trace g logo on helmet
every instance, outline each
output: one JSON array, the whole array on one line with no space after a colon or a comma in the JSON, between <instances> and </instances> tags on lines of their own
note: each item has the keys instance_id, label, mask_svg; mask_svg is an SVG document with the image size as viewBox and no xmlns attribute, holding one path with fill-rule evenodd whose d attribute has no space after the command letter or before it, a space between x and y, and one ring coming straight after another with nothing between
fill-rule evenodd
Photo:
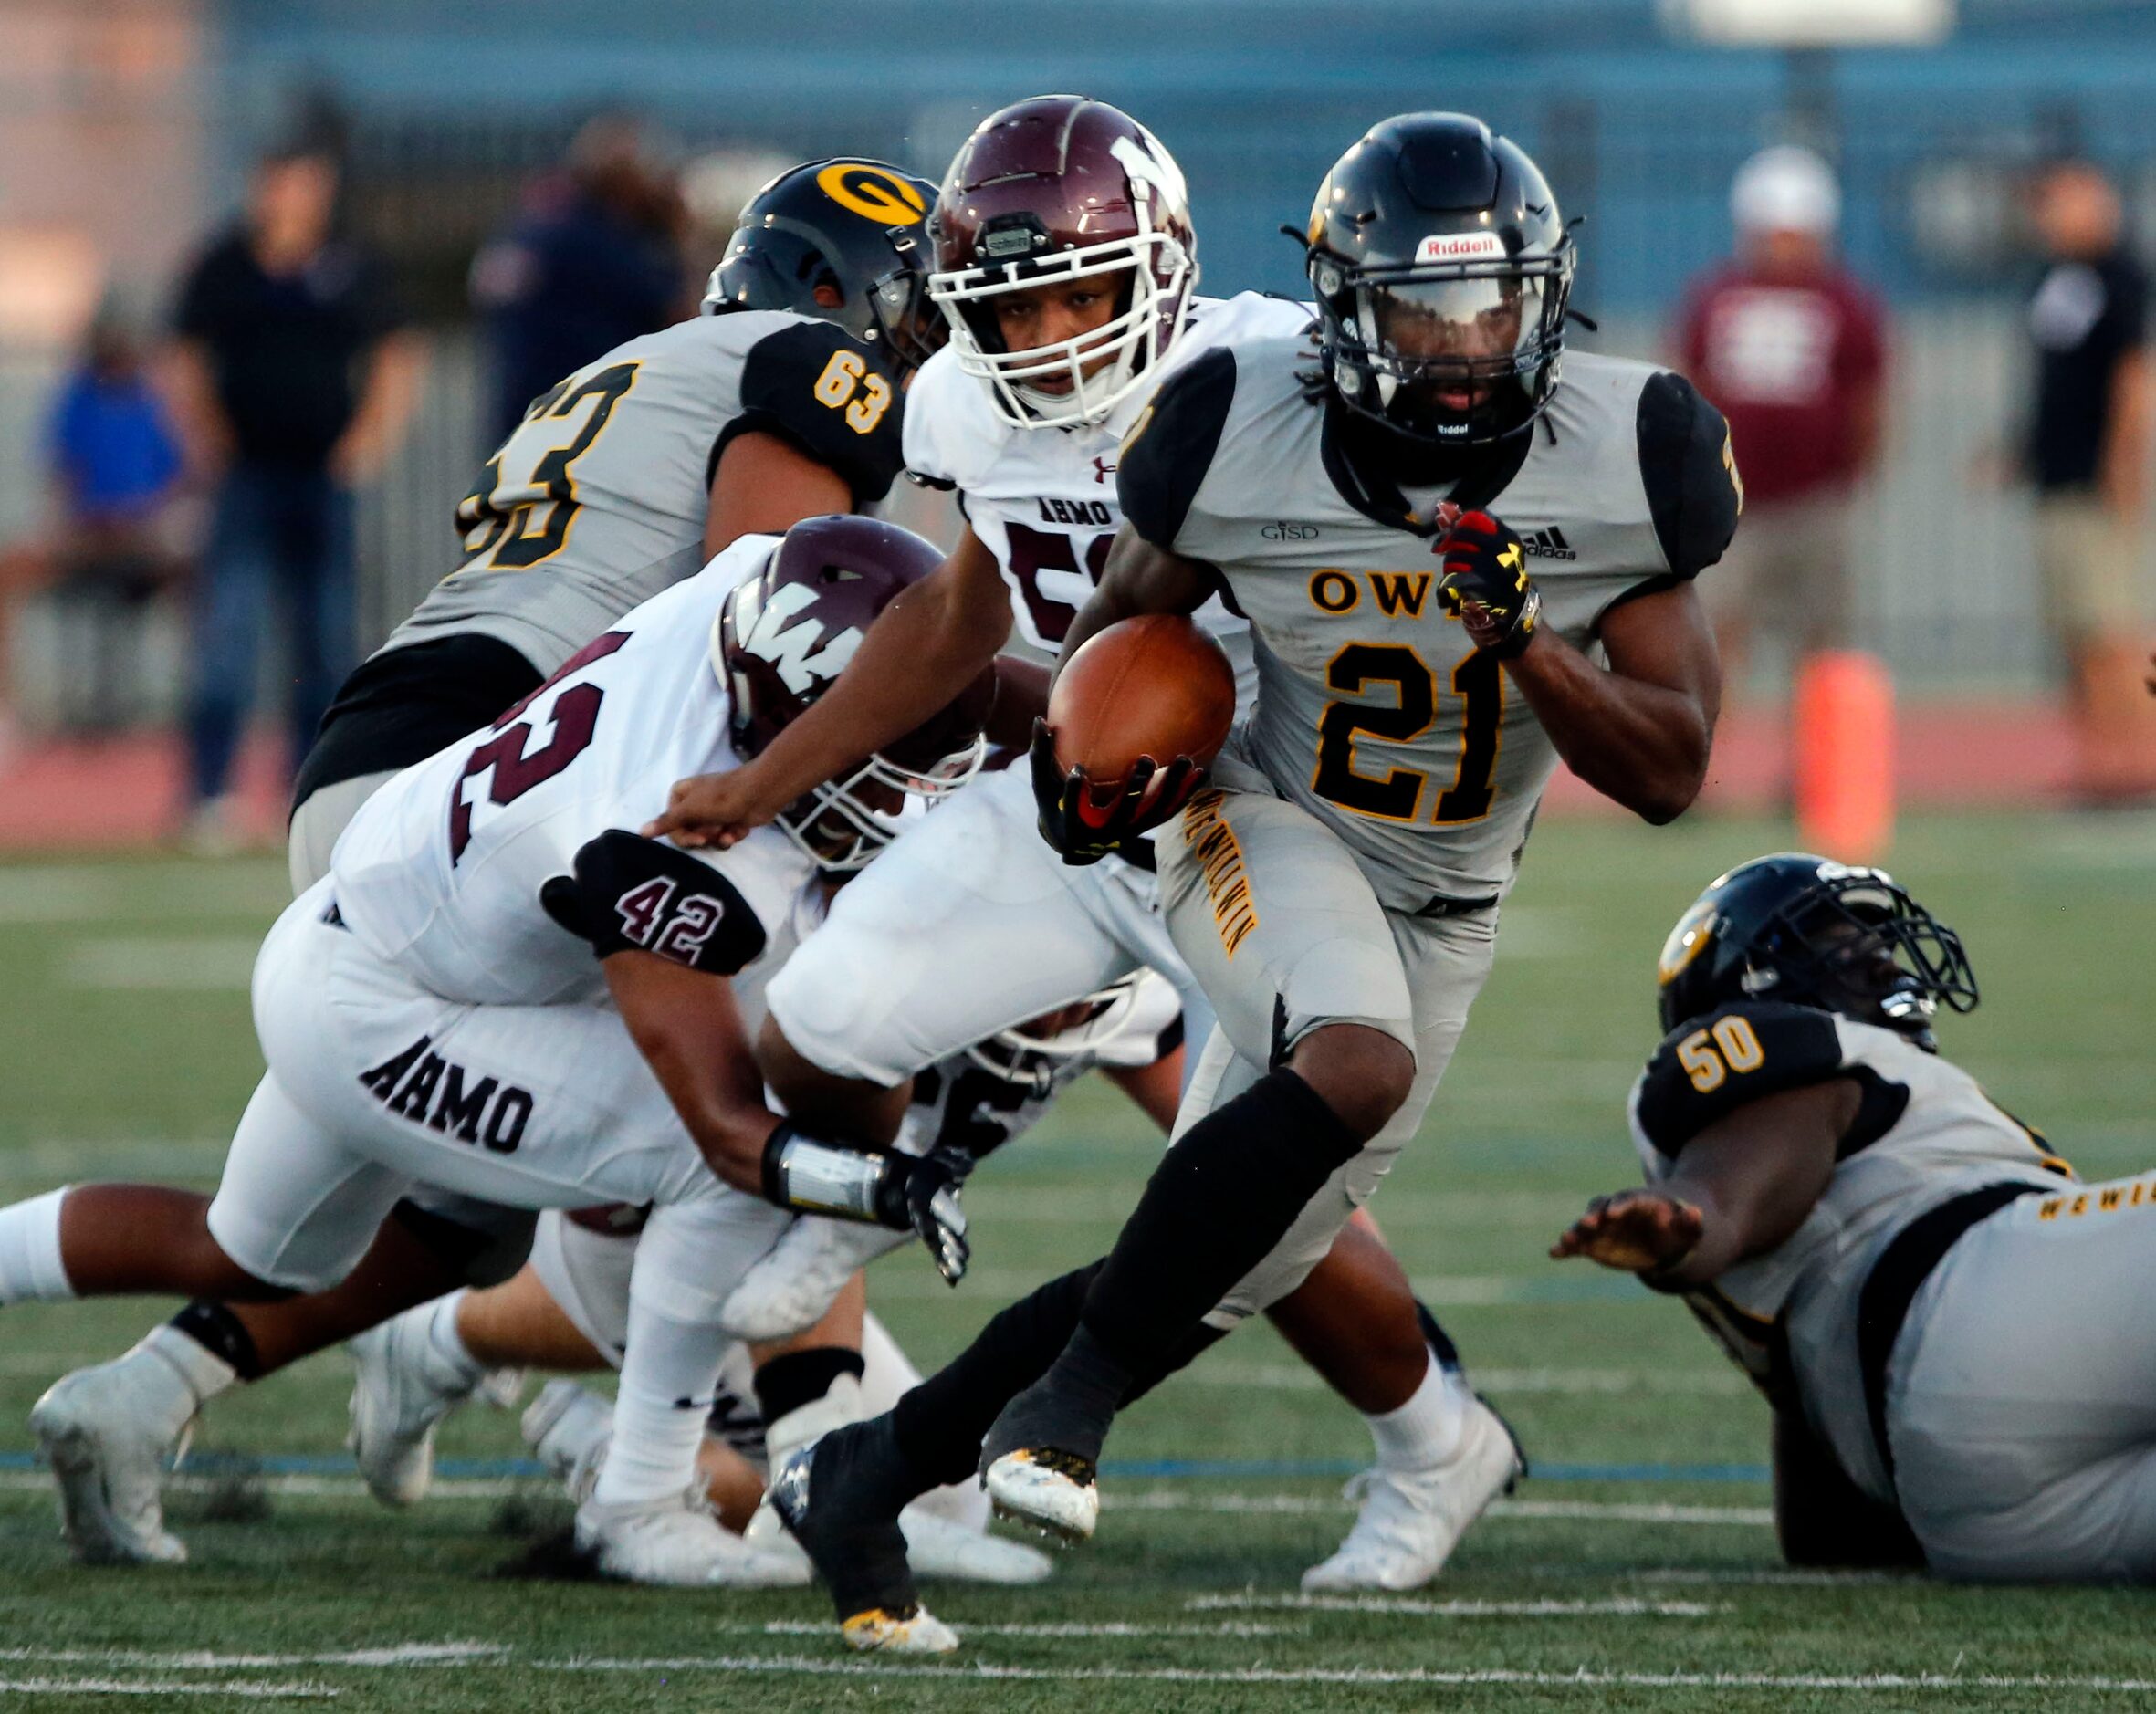
<instances>
[{"instance_id":1,"label":"g logo on helmet","mask_svg":"<svg viewBox=\"0 0 2156 1714\"><path fill-rule=\"evenodd\" d=\"M1708 949L1713 940L1717 911L1714 903L1701 899L1690 907L1670 932L1659 956L1657 967L1659 985L1666 986Z\"/></svg>"},{"instance_id":2,"label":"g logo on helmet","mask_svg":"<svg viewBox=\"0 0 2156 1714\"><path fill-rule=\"evenodd\" d=\"M915 188L884 168L859 161L834 162L818 172L816 183L829 197L851 212L887 225L919 225L926 212L925 201Z\"/></svg>"}]
</instances>

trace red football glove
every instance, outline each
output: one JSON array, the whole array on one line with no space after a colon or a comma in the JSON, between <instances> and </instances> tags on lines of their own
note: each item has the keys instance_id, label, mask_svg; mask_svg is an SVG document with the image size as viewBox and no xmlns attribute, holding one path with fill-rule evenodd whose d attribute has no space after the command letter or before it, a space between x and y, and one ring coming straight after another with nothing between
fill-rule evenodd
<instances>
[{"instance_id":1,"label":"red football glove","mask_svg":"<svg viewBox=\"0 0 2156 1714\"><path fill-rule=\"evenodd\" d=\"M1542 595L1524 567L1524 545L1516 531L1484 511L1462 512L1432 549L1443 559L1444 572L1437 595L1446 611L1460 618L1475 647L1502 659L1515 658L1529 645L1539 621Z\"/></svg>"}]
</instances>

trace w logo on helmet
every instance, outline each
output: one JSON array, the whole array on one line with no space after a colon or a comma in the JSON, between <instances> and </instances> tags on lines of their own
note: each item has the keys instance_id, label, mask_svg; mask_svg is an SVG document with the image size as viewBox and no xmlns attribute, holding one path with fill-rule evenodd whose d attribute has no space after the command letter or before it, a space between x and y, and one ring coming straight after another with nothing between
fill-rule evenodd
<instances>
[{"instance_id":1,"label":"w logo on helmet","mask_svg":"<svg viewBox=\"0 0 2156 1714\"><path fill-rule=\"evenodd\" d=\"M743 652L769 662L786 689L798 695L837 678L863 639L861 629L852 625L831 635L821 620L795 618L817 601L817 592L808 586L781 584L759 608L739 646Z\"/></svg>"},{"instance_id":2,"label":"w logo on helmet","mask_svg":"<svg viewBox=\"0 0 2156 1714\"><path fill-rule=\"evenodd\" d=\"M1116 136L1108 152L1120 164L1134 187L1146 187L1177 211L1188 204L1187 184L1178 165L1150 132L1134 123L1137 135Z\"/></svg>"}]
</instances>

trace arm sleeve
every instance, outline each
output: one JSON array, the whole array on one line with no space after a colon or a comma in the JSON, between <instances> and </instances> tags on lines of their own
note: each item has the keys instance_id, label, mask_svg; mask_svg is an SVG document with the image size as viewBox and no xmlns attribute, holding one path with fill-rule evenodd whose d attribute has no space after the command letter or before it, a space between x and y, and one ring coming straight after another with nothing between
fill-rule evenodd
<instances>
[{"instance_id":1,"label":"arm sleeve","mask_svg":"<svg viewBox=\"0 0 2156 1714\"><path fill-rule=\"evenodd\" d=\"M895 385L881 371L869 350L834 325L803 320L766 336L748 351L741 379L742 415L729 425L721 443L740 433L759 432L776 434L846 480L858 507L883 499L904 465L901 402Z\"/></svg>"},{"instance_id":2,"label":"arm sleeve","mask_svg":"<svg viewBox=\"0 0 2156 1714\"><path fill-rule=\"evenodd\" d=\"M1742 505L1742 488L1724 417L1684 378L1666 370L1652 376L1642 390L1636 414L1639 470L1657 537L1671 574L1690 580L1720 559L1733 535Z\"/></svg>"},{"instance_id":3,"label":"arm sleeve","mask_svg":"<svg viewBox=\"0 0 2156 1714\"><path fill-rule=\"evenodd\" d=\"M1218 449L1237 384L1233 350L1220 346L1194 360L1164 381L1123 443L1118 455L1117 484L1119 504L1125 521L1147 542L1171 552Z\"/></svg>"},{"instance_id":4,"label":"arm sleeve","mask_svg":"<svg viewBox=\"0 0 2156 1714\"><path fill-rule=\"evenodd\" d=\"M1648 1061L1636 1098L1635 1116L1639 1131L1663 1157L1674 1160L1691 1139L1714 1122L1761 1098L1845 1076L1843 1047L1834 1017L1822 1010L1779 1002L1753 1000L1735 1003L1681 1025L1664 1040Z\"/></svg>"},{"instance_id":5,"label":"arm sleeve","mask_svg":"<svg viewBox=\"0 0 2156 1714\"><path fill-rule=\"evenodd\" d=\"M555 920L589 941L601 960L624 950L643 950L708 974L732 976L762 954L768 934L753 909L723 873L692 853L620 830L610 830L577 851L572 877L558 877L542 895L542 903Z\"/></svg>"}]
</instances>

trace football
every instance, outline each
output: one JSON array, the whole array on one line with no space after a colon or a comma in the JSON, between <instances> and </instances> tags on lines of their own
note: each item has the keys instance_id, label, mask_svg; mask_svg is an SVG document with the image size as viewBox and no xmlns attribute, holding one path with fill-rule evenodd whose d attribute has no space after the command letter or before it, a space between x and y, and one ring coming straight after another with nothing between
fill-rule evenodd
<instances>
[{"instance_id":1,"label":"football","mask_svg":"<svg viewBox=\"0 0 2156 1714\"><path fill-rule=\"evenodd\" d=\"M1203 766L1210 763L1228 736L1236 707L1233 670L1219 643L1185 615L1149 613L1120 622L1092 636L1065 664L1052 690L1047 716L1060 766L1080 768L1095 786L1123 782L1138 758L1149 756L1161 767L1182 755Z\"/></svg>"}]
</instances>

